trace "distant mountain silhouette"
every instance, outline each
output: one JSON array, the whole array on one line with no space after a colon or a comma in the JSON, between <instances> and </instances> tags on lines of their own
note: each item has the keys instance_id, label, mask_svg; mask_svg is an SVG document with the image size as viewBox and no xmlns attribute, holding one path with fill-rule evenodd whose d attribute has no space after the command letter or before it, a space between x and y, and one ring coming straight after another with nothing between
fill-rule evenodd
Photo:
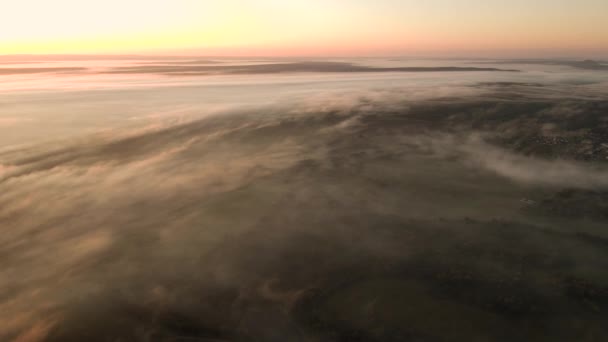
<instances>
[{"instance_id":1,"label":"distant mountain silhouette","mask_svg":"<svg viewBox=\"0 0 608 342\"><path fill-rule=\"evenodd\" d=\"M120 74L131 73L158 73L176 75L196 75L219 74L265 74L295 72L345 73L354 72L450 72L497 71L514 72L519 70L508 70L493 68L463 67L455 67L451 66L443 67L375 67L363 66L350 63L338 62L312 62L277 63L267 64L204 66L162 65L139 66L133 67L120 67L112 69L106 73L116 73Z\"/></svg>"},{"instance_id":2,"label":"distant mountain silhouette","mask_svg":"<svg viewBox=\"0 0 608 342\"><path fill-rule=\"evenodd\" d=\"M561 60L539 59L515 59L511 60L507 60L489 61L481 62L481 64L523 64L546 65L567 66L579 69L594 70L608 70L608 64L601 62L589 59L580 61L574 60Z\"/></svg>"}]
</instances>

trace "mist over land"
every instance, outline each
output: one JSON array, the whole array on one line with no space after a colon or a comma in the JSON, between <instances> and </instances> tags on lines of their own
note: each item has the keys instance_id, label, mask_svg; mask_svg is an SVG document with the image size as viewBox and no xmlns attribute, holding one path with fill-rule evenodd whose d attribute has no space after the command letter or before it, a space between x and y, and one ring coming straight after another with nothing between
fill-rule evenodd
<instances>
[{"instance_id":1,"label":"mist over land","mask_svg":"<svg viewBox=\"0 0 608 342\"><path fill-rule=\"evenodd\" d=\"M34 61L0 66L0 273L0 341L559 341L605 341L608 331L608 72L589 61L504 61L385 59L347 60L173 59L128 57L123 59Z\"/></svg>"}]
</instances>

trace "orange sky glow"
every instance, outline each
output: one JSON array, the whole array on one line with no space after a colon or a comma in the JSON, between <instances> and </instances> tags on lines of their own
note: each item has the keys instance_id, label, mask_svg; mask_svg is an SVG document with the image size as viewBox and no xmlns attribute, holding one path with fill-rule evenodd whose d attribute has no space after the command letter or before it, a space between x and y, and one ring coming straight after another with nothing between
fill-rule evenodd
<instances>
[{"instance_id":1,"label":"orange sky glow","mask_svg":"<svg viewBox=\"0 0 608 342\"><path fill-rule=\"evenodd\" d=\"M16 1L0 0L0 54L116 54L121 53L239 55L390 55L413 54L462 55L608 55L608 0L582 0L578 1L550 0L529 1L469 0L458 1L442 0L417 1L409 0L229 0L216 1L194 0L160 0L156 1L134 0L22 0Z\"/></svg>"}]
</instances>

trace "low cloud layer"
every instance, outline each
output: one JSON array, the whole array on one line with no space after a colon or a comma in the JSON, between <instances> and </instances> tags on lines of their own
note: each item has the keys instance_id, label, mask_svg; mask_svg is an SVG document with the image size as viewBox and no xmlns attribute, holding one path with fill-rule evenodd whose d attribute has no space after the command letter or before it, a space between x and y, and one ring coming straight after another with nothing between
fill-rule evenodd
<instances>
[{"instance_id":1,"label":"low cloud layer","mask_svg":"<svg viewBox=\"0 0 608 342\"><path fill-rule=\"evenodd\" d=\"M544 211L530 213L529 203L540 203L567 190L595 200L608 184L603 136L596 131L608 123L596 118L608 103L600 92L590 95L583 89L571 87L568 97L555 97L564 85L484 84L465 86L389 88L295 96L219 112L201 118L104 132L66 141L17 147L0 152L0 226L5 227L0 238L0 339L10 341L246 341L459 340L570 340L589 331L604 337L607 305L605 272L608 262L604 221L580 215L558 220Z\"/></svg>"},{"instance_id":2,"label":"low cloud layer","mask_svg":"<svg viewBox=\"0 0 608 342\"><path fill-rule=\"evenodd\" d=\"M555 188L569 188L593 190L608 190L608 162L599 165L562 159L554 160L517 154L504 148L493 146L483 140L484 133L478 132L464 136L444 135L436 135L414 138L413 142L422 148L446 156L463 159L470 167L484 169L513 181L525 184Z\"/></svg>"},{"instance_id":3,"label":"low cloud layer","mask_svg":"<svg viewBox=\"0 0 608 342\"><path fill-rule=\"evenodd\" d=\"M33 74L42 73L74 73L88 70L86 68L76 67L42 67L38 68L34 67L28 68L18 67L20 68L0 68L0 76L5 75Z\"/></svg>"},{"instance_id":4,"label":"low cloud layer","mask_svg":"<svg viewBox=\"0 0 608 342\"><path fill-rule=\"evenodd\" d=\"M221 61L201 60L187 61L177 60L175 61L145 62L144 64L154 64L152 65L134 65L109 68L102 70L98 68L76 67L6 67L0 68L0 76L5 75L35 74L42 73L79 73L86 72L92 74L159 74L179 76L230 75L244 75L290 73L346 73L393 72L468 72L493 71L514 72L518 70L511 70L485 67L451 66L427 67L372 67L343 62L318 62L312 61L298 62L262 63L232 64L221 65Z\"/></svg>"},{"instance_id":5,"label":"low cloud layer","mask_svg":"<svg viewBox=\"0 0 608 342\"><path fill-rule=\"evenodd\" d=\"M338 73L386 72L454 72L458 71L462 72L485 71L517 71L492 68L466 67L453 67L449 66L443 67L371 67L342 62L295 62L291 63L282 63L239 65L203 66L162 65L150 66L128 67L117 68L109 71L109 73L158 73L174 75L201 75L236 74L265 74L303 72L325 73L323 72Z\"/></svg>"}]
</instances>

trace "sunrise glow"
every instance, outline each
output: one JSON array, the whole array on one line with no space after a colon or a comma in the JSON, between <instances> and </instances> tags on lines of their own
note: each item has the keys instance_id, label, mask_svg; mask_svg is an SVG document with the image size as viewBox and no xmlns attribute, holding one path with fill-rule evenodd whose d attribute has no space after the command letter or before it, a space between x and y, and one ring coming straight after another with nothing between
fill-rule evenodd
<instances>
[{"instance_id":1,"label":"sunrise glow","mask_svg":"<svg viewBox=\"0 0 608 342\"><path fill-rule=\"evenodd\" d=\"M526 1L463 1L433 0L429 1L395 0L342 0L324 1L234 0L214 1L192 0L127 1L115 0L53 0L2 1L0 15L0 54L130 53L164 53L169 52L244 55L314 55L335 54L358 55L424 53L467 53L494 54L526 52L547 53L605 53L608 49L608 26L604 22L608 8L608 2L601 0L588 0L577 2L540 0L531 4Z\"/></svg>"}]
</instances>

